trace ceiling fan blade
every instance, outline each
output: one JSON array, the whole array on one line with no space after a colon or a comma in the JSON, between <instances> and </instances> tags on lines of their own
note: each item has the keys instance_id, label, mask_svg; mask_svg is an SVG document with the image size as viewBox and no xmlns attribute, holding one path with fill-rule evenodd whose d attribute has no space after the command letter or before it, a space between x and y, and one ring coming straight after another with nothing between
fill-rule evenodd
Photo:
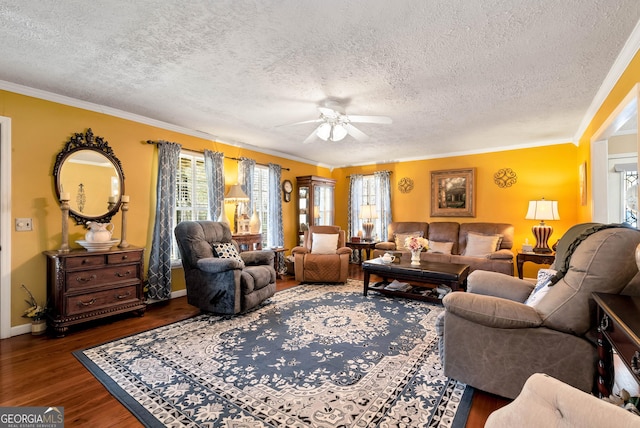
<instances>
[{"instance_id":1,"label":"ceiling fan blade","mask_svg":"<svg viewBox=\"0 0 640 428\"><path fill-rule=\"evenodd\" d=\"M392 118L385 116L373 116L351 115L347 115L350 121L356 123L369 123L388 124L392 124Z\"/></svg>"},{"instance_id":2,"label":"ceiling fan blade","mask_svg":"<svg viewBox=\"0 0 640 428\"><path fill-rule=\"evenodd\" d=\"M368 140L369 138L367 135L352 125L350 124L345 124L344 126L349 134L357 140L363 142Z\"/></svg>"},{"instance_id":3,"label":"ceiling fan blade","mask_svg":"<svg viewBox=\"0 0 640 428\"><path fill-rule=\"evenodd\" d=\"M275 126L277 127L282 127L291 126L309 123L318 123L323 121L323 120L319 118L317 119L310 120L298 122L288 124L280 125Z\"/></svg>"},{"instance_id":4,"label":"ceiling fan blade","mask_svg":"<svg viewBox=\"0 0 640 428\"><path fill-rule=\"evenodd\" d=\"M302 144L307 144L315 140L315 139L317 135L318 128L315 128L311 134L304 140L303 140Z\"/></svg>"}]
</instances>

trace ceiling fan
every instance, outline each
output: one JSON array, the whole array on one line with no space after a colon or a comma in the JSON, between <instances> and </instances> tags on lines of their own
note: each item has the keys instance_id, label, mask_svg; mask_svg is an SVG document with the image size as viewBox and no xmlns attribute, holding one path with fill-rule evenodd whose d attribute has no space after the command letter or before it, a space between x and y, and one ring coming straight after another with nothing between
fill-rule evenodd
<instances>
[{"instance_id":1,"label":"ceiling fan","mask_svg":"<svg viewBox=\"0 0 640 428\"><path fill-rule=\"evenodd\" d=\"M392 120L390 117L380 116L347 115L338 103L332 102L325 102L323 106L317 106L321 116L317 119L299 122L292 124L295 125L309 123L319 123L318 127L303 141L303 145L310 142L317 137L325 141L339 141L350 135L359 141L366 141L369 137L351 123L366 123L391 124Z\"/></svg>"}]
</instances>

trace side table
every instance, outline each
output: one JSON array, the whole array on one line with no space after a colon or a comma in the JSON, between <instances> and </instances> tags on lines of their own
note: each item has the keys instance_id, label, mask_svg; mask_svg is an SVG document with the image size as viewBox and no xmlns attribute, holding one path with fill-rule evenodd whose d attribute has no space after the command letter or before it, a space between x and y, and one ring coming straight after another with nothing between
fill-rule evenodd
<instances>
[{"instance_id":1,"label":"side table","mask_svg":"<svg viewBox=\"0 0 640 428\"><path fill-rule=\"evenodd\" d=\"M518 252L516 260L519 279L523 279L523 266L525 262L532 262L538 264L542 264L551 265L555 260L555 253L545 253L523 252Z\"/></svg>"},{"instance_id":2,"label":"side table","mask_svg":"<svg viewBox=\"0 0 640 428\"><path fill-rule=\"evenodd\" d=\"M233 234L232 239L236 241L240 247L240 251L262 250L262 235L259 233L256 234Z\"/></svg>"},{"instance_id":3,"label":"side table","mask_svg":"<svg viewBox=\"0 0 640 428\"><path fill-rule=\"evenodd\" d=\"M273 266L276 272L276 277L277 279L281 279L282 277L281 273L278 271L279 259L284 257L285 252L289 250L288 248L278 247L276 248L270 248L262 250L264 251L269 251L274 252L275 257L274 258L274 262Z\"/></svg>"},{"instance_id":4,"label":"side table","mask_svg":"<svg viewBox=\"0 0 640 428\"><path fill-rule=\"evenodd\" d=\"M611 394L611 390L614 378L612 350L616 351L621 360L638 383L640 383L640 320L637 315L640 311L640 298L628 296L600 293L593 293L593 298L597 305L598 334L597 341L599 360L597 364L598 382L597 386L600 397L607 397Z\"/></svg>"},{"instance_id":5,"label":"side table","mask_svg":"<svg viewBox=\"0 0 640 428\"><path fill-rule=\"evenodd\" d=\"M375 249L375 244L379 241L360 241L358 242L348 241L344 243L347 247L351 248L355 255L357 252L357 258L358 264L362 264L363 259L362 256L362 251L364 250L368 261L371 257L371 250Z\"/></svg>"}]
</instances>

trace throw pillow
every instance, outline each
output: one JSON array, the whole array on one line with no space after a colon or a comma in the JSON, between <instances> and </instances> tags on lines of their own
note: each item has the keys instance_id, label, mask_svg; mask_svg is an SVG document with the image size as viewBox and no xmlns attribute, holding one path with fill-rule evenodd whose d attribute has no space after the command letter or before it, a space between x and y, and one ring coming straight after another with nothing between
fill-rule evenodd
<instances>
[{"instance_id":1,"label":"throw pillow","mask_svg":"<svg viewBox=\"0 0 640 428\"><path fill-rule=\"evenodd\" d=\"M311 253L316 254L336 254L337 247L338 241L338 234L324 234L312 233L312 244Z\"/></svg>"},{"instance_id":2,"label":"throw pillow","mask_svg":"<svg viewBox=\"0 0 640 428\"><path fill-rule=\"evenodd\" d=\"M489 257L491 253L495 252L502 237L501 235L486 235L470 232L467 233L467 244L463 255L469 257Z\"/></svg>"},{"instance_id":3,"label":"throw pillow","mask_svg":"<svg viewBox=\"0 0 640 428\"><path fill-rule=\"evenodd\" d=\"M452 252L453 242L443 242L429 241L429 247L427 251L427 252L432 253L438 253L450 255Z\"/></svg>"},{"instance_id":4,"label":"throw pillow","mask_svg":"<svg viewBox=\"0 0 640 428\"><path fill-rule=\"evenodd\" d=\"M228 258L233 259L240 263L242 268L244 268L244 262L240 256L234 244L229 242L225 243L217 243L213 244L214 253L216 257L221 258Z\"/></svg>"},{"instance_id":5,"label":"throw pillow","mask_svg":"<svg viewBox=\"0 0 640 428\"><path fill-rule=\"evenodd\" d=\"M396 250L400 251L401 250L407 250L405 243L406 238L414 236L417 237L423 237L423 232L421 231L415 231L417 232L399 233L394 233L394 238L396 246Z\"/></svg>"},{"instance_id":6,"label":"throw pillow","mask_svg":"<svg viewBox=\"0 0 640 428\"><path fill-rule=\"evenodd\" d=\"M526 305L533 307L535 307L547 293L550 289L549 285L552 277L558 272L552 269L539 269L537 276L537 281L536 285L528 298L525 302Z\"/></svg>"}]
</instances>

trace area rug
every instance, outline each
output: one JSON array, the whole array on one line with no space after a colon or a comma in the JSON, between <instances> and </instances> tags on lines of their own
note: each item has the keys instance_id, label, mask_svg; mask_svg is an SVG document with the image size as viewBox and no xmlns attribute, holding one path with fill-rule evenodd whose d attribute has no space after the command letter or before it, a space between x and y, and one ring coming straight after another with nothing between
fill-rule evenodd
<instances>
[{"instance_id":1,"label":"area rug","mask_svg":"<svg viewBox=\"0 0 640 428\"><path fill-rule=\"evenodd\" d=\"M344 285L302 285L279 292L258 309L239 316L218 316L206 314L73 353L145 426L197 427L463 427L470 407L472 388L445 377L438 358L435 319L442 308L425 302L386 297L372 291L367 297L362 295L362 281L350 281Z\"/></svg>"}]
</instances>

